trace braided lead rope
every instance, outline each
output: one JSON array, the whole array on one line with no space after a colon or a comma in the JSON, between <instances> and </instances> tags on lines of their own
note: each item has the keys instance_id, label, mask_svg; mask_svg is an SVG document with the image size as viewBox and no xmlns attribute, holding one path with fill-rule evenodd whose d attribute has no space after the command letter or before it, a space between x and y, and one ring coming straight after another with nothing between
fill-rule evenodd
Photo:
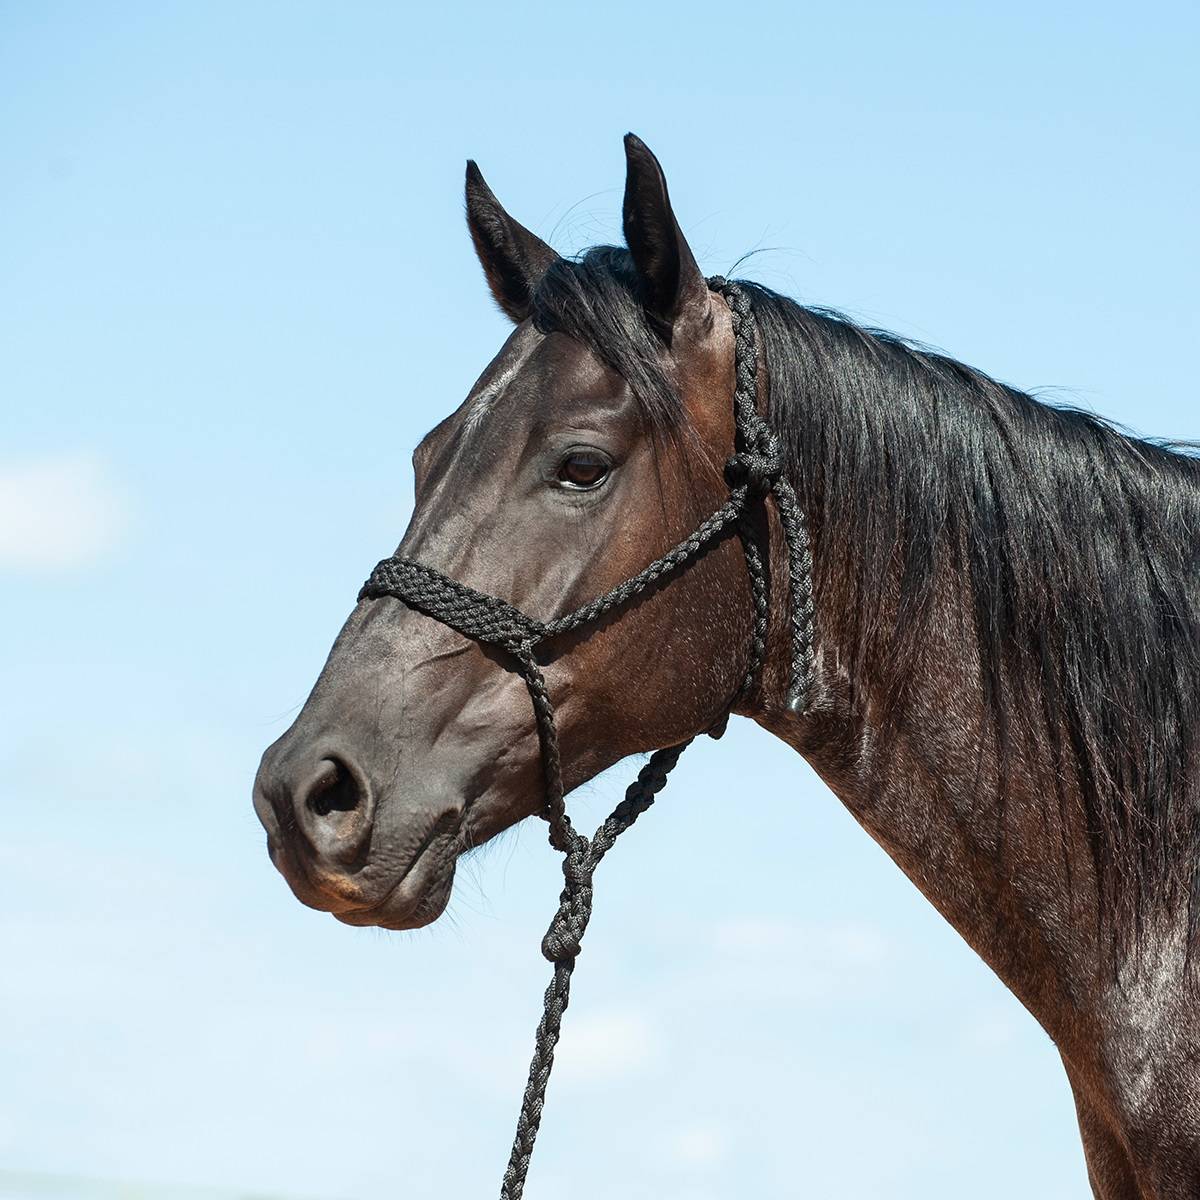
<instances>
[{"instance_id":1,"label":"braided lead rope","mask_svg":"<svg viewBox=\"0 0 1200 1200\"><path fill-rule=\"evenodd\" d=\"M407 559L393 557L379 563L359 593L359 598L389 595L404 600L473 640L514 649L525 644L535 645L546 635L546 625L530 618L499 598L487 595L449 578L434 569Z\"/></svg>"},{"instance_id":2,"label":"braided lead rope","mask_svg":"<svg viewBox=\"0 0 1200 1200\"><path fill-rule=\"evenodd\" d=\"M547 690L541 672L531 653L522 653L518 659L533 701L543 753L544 772L549 802L545 815L550 827L549 842L563 853L562 866L564 881L558 908L542 940L541 952L553 965L552 977L543 999L543 1011L535 1033L534 1048L510 1154L502 1181L501 1200L521 1200L536 1138L539 1131L547 1089L564 1015L569 1003L571 980L592 911L594 870L619 836L652 804L691 739L653 753L621 801L590 839L574 829L563 805L559 749L552 705L540 703Z\"/></svg>"},{"instance_id":3,"label":"braided lead rope","mask_svg":"<svg viewBox=\"0 0 1200 1200\"><path fill-rule=\"evenodd\" d=\"M789 588L790 599L789 608L791 659L789 666L789 688L786 703L791 712L798 714L806 711L815 681L815 609L812 572L813 568L811 542L803 512L797 501L794 490L788 481L781 477L775 481L773 489L788 550Z\"/></svg>"},{"instance_id":4,"label":"braided lead rope","mask_svg":"<svg viewBox=\"0 0 1200 1200\"><path fill-rule=\"evenodd\" d=\"M757 322L749 296L739 285L718 275L707 280L711 289L724 297L729 307L735 342L735 379L734 404L737 445L734 454L725 466L726 479L732 488L745 485L754 499L774 493L787 548L789 583L789 626L791 648L786 705L796 714L805 711L815 678L815 647L811 544L805 519L790 482L784 477L778 438L758 409L758 385ZM752 586L757 573L750 567Z\"/></svg>"},{"instance_id":5,"label":"braided lead rope","mask_svg":"<svg viewBox=\"0 0 1200 1200\"><path fill-rule=\"evenodd\" d=\"M688 536L633 577L577 609L545 624L543 637L548 637L571 631L596 622L603 616L650 588L665 576L695 561L710 545L738 523L748 503L747 488L741 487L732 492L728 500Z\"/></svg>"},{"instance_id":6,"label":"braided lead rope","mask_svg":"<svg viewBox=\"0 0 1200 1200\"><path fill-rule=\"evenodd\" d=\"M545 792L543 812L551 845L562 854L563 884L558 909L542 941L542 953L553 965L510 1157L502 1183L501 1200L521 1200L578 954L592 912L594 870L619 837L652 804L691 739L653 752L622 800L590 839L575 829L567 813L554 706L535 649L550 637L590 626L671 575L694 564L714 542L735 529L742 541L753 607L745 677L729 708L754 691L765 663L769 630L769 588L766 551L750 518L749 507L774 495L787 548L790 652L787 703L791 711L804 711L815 679L814 618L811 545L805 521L791 485L784 479L777 437L758 410L757 323L748 297L737 284L716 276L708 284L728 302L735 339L735 452L724 468L730 491L727 501L686 538L628 580L582 606L547 623L532 619L502 599L474 590L425 565L395 556L380 562L360 591L359 599L391 595L474 640L504 648L512 655L529 691L540 744ZM718 738L723 732L728 712L709 732Z\"/></svg>"}]
</instances>

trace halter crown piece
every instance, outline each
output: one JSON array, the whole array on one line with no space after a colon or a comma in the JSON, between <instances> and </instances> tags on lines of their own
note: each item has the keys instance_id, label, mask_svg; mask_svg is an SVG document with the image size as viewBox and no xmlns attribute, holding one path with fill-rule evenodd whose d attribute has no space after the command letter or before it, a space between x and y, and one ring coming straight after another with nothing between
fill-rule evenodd
<instances>
[{"instance_id":1,"label":"halter crown piece","mask_svg":"<svg viewBox=\"0 0 1200 1200\"><path fill-rule=\"evenodd\" d=\"M765 657L770 614L765 547L748 517L751 509L773 494L787 545L790 603L790 668L787 705L796 714L805 711L815 678L812 561L809 534L791 484L784 478L777 438L757 409L757 323L748 297L738 285L719 276L707 282L729 305L735 339L735 451L725 466L729 498L688 537L630 579L572 612L545 622L531 618L502 599L476 591L420 563L396 556L380 562L360 591L359 599L391 596L472 639L505 649L524 679L531 697L541 748L545 789L544 819L548 822L550 844L563 854L564 883L556 913L542 941L542 953L553 965L510 1158L502 1181L501 1200L521 1200L577 957L592 909L594 870L616 840L654 801L691 738L653 753L620 803L590 838L575 829L566 811L554 706L535 653L538 646L562 634L589 626L657 583L689 567L714 543L735 529L743 544L754 609L745 678L711 735L723 734L729 710L756 687Z\"/></svg>"}]
</instances>

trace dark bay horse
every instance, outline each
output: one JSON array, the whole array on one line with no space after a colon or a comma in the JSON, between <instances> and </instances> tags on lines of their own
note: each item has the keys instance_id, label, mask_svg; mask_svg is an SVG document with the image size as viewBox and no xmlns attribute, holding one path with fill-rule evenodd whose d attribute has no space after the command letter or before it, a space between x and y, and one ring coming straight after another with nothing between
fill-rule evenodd
<instances>
[{"instance_id":1,"label":"dark bay horse","mask_svg":"<svg viewBox=\"0 0 1200 1200\"><path fill-rule=\"evenodd\" d=\"M1200 461L1181 450L1126 436L1087 413L1047 406L960 363L745 282L761 332L760 395L812 533L817 640L814 700L800 716L785 704L787 597L777 516L769 516L771 634L759 683L736 707L804 755L863 826L1024 1003L1055 1041L1073 1086L1092 1188L1104 1200L1179 1200L1200 1196L1200 1017L1195 950L1200 907ZM626 139L625 250L604 246L565 260L505 212L471 163L466 186L468 225L493 296L516 328L463 404L424 439L414 455L417 503L401 549L409 557L544 619L566 611L636 573L725 499L721 468L733 443L730 310L710 291L676 222L659 162L633 135ZM350 924L409 929L433 921L448 902L457 856L541 808L539 741L524 685L502 652L485 648L388 596L358 603L296 723L264 754L255 797L273 861L301 900ZM739 539L729 538L683 574L590 632L556 645L544 669L557 708L565 785L575 787L625 756L671 745L711 728L738 692L753 611Z\"/></svg>"}]
</instances>

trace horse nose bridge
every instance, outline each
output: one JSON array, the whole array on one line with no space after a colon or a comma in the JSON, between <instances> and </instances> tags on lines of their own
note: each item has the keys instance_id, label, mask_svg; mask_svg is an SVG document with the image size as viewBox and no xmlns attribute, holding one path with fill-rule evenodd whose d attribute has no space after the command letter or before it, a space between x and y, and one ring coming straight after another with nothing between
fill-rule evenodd
<instances>
[{"instance_id":1,"label":"horse nose bridge","mask_svg":"<svg viewBox=\"0 0 1200 1200\"><path fill-rule=\"evenodd\" d=\"M399 767L400 744L406 723L404 701L409 664L400 627L408 622L382 622L357 611L338 639L312 691L290 727L264 751L254 784L254 808L272 840L302 839L318 857L338 858L364 841L374 818L375 798L391 790Z\"/></svg>"},{"instance_id":2,"label":"horse nose bridge","mask_svg":"<svg viewBox=\"0 0 1200 1200\"><path fill-rule=\"evenodd\" d=\"M463 789L478 755L466 751L465 739L495 743L497 719L509 704L497 705L496 688L513 681L478 644L397 599L386 597L361 603L342 630L309 697L290 726L263 754L254 789L255 809L272 842L286 845L302 858L337 869L351 869L370 847L372 829L381 821L390 828L414 805L421 810L430 788Z\"/></svg>"}]
</instances>

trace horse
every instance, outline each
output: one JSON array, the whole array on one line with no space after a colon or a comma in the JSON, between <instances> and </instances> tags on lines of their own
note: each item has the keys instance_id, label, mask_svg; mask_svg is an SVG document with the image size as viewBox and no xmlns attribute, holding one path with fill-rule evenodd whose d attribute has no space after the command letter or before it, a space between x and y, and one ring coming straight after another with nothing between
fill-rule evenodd
<instances>
[{"instance_id":1,"label":"horse","mask_svg":"<svg viewBox=\"0 0 1200 1200\"><path fill-rule=\"evenodd\" d=\"M555 700L562 787L569 791L625 757L681 744L735 714L753 720L804 756L840 801L1031 1012L1057 1046L1073 1092L1090 1184L1098 1200L1182 1200L1200 1195L1200 1010L1196 1003L1200 870L1200 460L1186 446L1137 438L1084 411L1042 402L940 353L740 280L758 326L758 400L811 537L814 624L812 693L802 709L789 702L787 549L777 505L758 512L769 628L754 686L743 687L747 639L755 633L754 587L738 537L716 538L687 570L540 652L546 690ZM723 467L734 445L734 340L730 304L704 278L676 219L660 161L632 133L625 138L624 247L600 246L566 259L506 212L472 161L466 169L467 224L490 292L514 329L461 406L432 429L415 450L416 507L397 554L547 620L631 577L688 533L729 494ZM409 602L363 592L296 721L263 755L253 797L273 861L299 900L350 925L408 929L434 922L448 903L458 857L543 808L542 743L520 673L505 649L466 637Z\"/></svg>"}]
</instances>

